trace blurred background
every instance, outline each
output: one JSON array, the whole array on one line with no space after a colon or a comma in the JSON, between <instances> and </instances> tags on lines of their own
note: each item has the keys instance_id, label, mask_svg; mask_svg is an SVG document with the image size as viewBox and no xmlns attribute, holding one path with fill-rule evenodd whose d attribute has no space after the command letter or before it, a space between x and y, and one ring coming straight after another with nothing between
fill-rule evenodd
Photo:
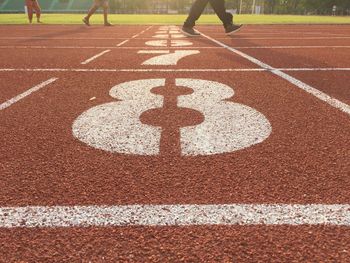
<instances>
[{"instance_id":1,"label":"blurred background","mask_svg":"<svg viewBox=\"0 0 350 263\"><path fill-rule=\"evenodd\" d=\"M240 14L284 14L307 15L321 15L350 16L350 0L227 0L226 5L230 12ZM187 13L191 5L194 0L109 0L110 4L110 12L116 14L120 13L125 14L183 14ZM44 13L85 13L87 9L91 6L93 0L38 0ZM24 13L24 0L0 0L0 13ZM209 6L206 10L207 15L214 12Z\"/></svg>"}]
</instances>

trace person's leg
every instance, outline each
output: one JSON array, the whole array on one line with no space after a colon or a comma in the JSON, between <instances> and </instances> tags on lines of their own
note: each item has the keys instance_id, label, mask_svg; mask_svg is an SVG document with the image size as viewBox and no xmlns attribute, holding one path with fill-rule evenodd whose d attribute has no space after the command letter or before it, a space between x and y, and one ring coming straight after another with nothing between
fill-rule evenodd
<instances>
[{"instance_id":1,"label":"person's leg","mask_svg":"<svg viewBox=\"0 0 350 263\"><path fill-rule=\"evenodd\" d=\"M26 4L27 8L28 16L29 23L32 23L33 13L33 4L31 0L26 0Z\"/></svg>"},{"instance_id":2,"label":"person's leg","mask_svg":"<svg viewBox=\"0 0 350 263\"><path fill-rule=\"evenodd\" d=\"M225 0L209 0L210 3L215 12L222 22L225 28L228 26L233 24L233 15L230 13L226 12L225 4Z\"/></svg>"},{"instance_id":3,"label":"person's leg","mask_svg":"<svg viewBox=\"0 0 350 263\"><path fill-rule=\"evenodd\" d=\"M227 12L225 6L225 0L209 0L211 5L215 12L222 22L224 26L226 34L229 35L231 35L241 29L242 25L234 25L233 22L233 16L232 14Z\"/></svg>"},{"instance_id":4,"label":"person's leg","mask_svg":"<svg viewBox=\"0 0 350 263\"><path fill-rule=\"evenodd\" d=\"M108 14L109 6L108 1L104 1L103 6L104 23L105 26L111 26L111 25L108 21Z\"/></svg>"},{"instance_id":5,"label":"person's leg","mask_svg":"<svg viewBox=\"0 0 350 263\"><path fill-rule=\"evenodd\" d=\"M190 10L188 17L184 23L184 27L187 28L193 28L195 25L195 23L199 18L200 17L209 1L210 0L196 0L193 4Z\"/></svg>"},{"instance_id":6,"label":"person's leg","mask_svg":"<svg viewBox=\"0 0 350 263\"><path fill-rule=\"evenodd\" d=\"M37 22L40 23L41 23L40 19L41 15L41 9L39 3L38 4L37 0L36 0L34 1L33 2L33 8L36 14Z\"/></svg>"},{"instance_id":7,"label":"person's leg","mask_svg":"<svg viewBox=\"0 0 350 263\"><path fill-rule=\"evenodd\" d=\"M95 13L100 6L100 2L99 0L95 0L94 3L88 12L87 16L85 17L84 17L83 21L86 25L90 26L89 20L91 16Z\"/></svg>"}]
</instances>

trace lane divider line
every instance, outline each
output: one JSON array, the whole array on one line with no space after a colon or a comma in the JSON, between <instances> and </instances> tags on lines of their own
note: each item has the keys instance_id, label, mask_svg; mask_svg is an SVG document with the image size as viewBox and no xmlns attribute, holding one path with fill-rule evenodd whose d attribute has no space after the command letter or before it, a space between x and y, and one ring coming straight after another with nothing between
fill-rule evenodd
<instances>
[{"instance_id":1,"label":"lane divider line","mask_svg":"<svg viewBox=\"0 0 350 263\"><path fill-rule=\"evenodd\" d=\"M116 38L110 37L74 37L76 38L70 37L58 37L54 38L46 37L0 37L0 40L54 40L52 41L59 40L121 40L126 39L120 37ZM314 40L323 39L327 40L327 39L331 40L336 39L350 39L350 36L340 36L338 37L247 37L237 38L237 40L291 40ZM147 38L139 38L142 40L148 39L150 40L155 38L149 37ZM138 34L134 37L137 37L146 31L145 29L145 31ZM224 39L228 40L225 38L221 37L216 39Z\"/></svg>"},{"instance_id":2,"label":"lane divider line","mask_svg":"<svg viewBox=\"0 0 350 263\"><path fill-rule=\"evenodd\" d=\"M131 40L139 36L147 31L153 27L154 26L149 26L149 27L142 31L136 34L130 38L126 40L125 40L115 46L120 47L123 45L127 43Z\"/></svg>"},{"instance_id":3,"label":"lane divider line","mask_svg":"<svg viewBox=\"0 0 350 263\"><path fill-rule=\"evenodd\" d=\"M261 68L227 68L209 69L205 68L201 69L190 69L188 68L182 69L131 69L95 68L88 69L84 68L31 68L33 69L27 68L0 68L0 72L271 72L271 69ZM350 71L350 68L276 68L276 70L281 71L297 71L295 72L302 71Z\"/></svg>"},{"instance_id":4,"label":"lane divider line","mask_svg":"<svg viewBox=\"0 0 350 263\"><path fill-rule=\"evenodd\" d=\"M0 49L101 49L105 48L112 49L158 49L164 48L173 49L224 49L224 47L216 46L215 47L211 46L170 46L162 47L156 46L134 47L121 47L130 40L125 40L117 45L109 47L110 46L101 47L103 46L44 46L0 46ZM337 48L341 49L342 48L348 49L350 46L236 46L232 48L241 49L314 49L333 49Z\"/></svg>"},{"instance_id":5,"label":"lane divider line","mask_svg":"<svg viewBox=\"0 0 350 263\"><path fill-rule=\"evenodd\" d=\"M38 206L16 207L4 207L0 208L0 228L36 228L59 227L96 227L119 226L182 226L205 225L305 225L350 226L350 205L332 204L334 205L314 204L301 205L297 204L226 204L222 205L131 205L109 206Z\"/></svg>"},{"instance_id":6,"label":"lane divider line","mask_svg":"<svg viewBox=\"0 0 350 263\"><path fill-rule=\"evenodd\" d=\"M9 107L15 103L21 100L35 92L43 88L56 81L59 78L52 78L35 86L28 90L5 102L1 104L0 105L0 111L5 109Z\"/></svg>"},{"instance_id":7,"label":"lane divider line","mask_svg":"<svg viewBox=\"0 0 350 263\"><path fill-rule=\"evenodd\" d=\"M85 65L102 56L107 53L111 51L112 50L107 49L109 50L102 51L104 52L99 53L96 55L80 63L83 65Z\"/></svg>"},{"instance_id":8,"label":"lane divider line","mask_svg":"<svg viewBox=\"0 0 350 263\"><path fill-rule=\"evenodd\" d=\"M221 46L230 51L267 70L276 75L284 79L295 86L305 91L331 106L340 110L349 115L350 115L350 106L336 99L321 91L320 91L313 87L285 73L280 70L269 65L249 55L227 45L211 37L201 33L204 37L220 46Z\"/></svg>"}]
</instances>

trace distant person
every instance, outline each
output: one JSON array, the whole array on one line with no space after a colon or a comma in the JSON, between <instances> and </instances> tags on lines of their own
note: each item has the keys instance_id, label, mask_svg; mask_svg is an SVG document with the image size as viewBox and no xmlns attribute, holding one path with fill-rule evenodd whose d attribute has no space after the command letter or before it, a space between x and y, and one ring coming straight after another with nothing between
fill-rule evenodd
<instances>
[{"instance_id":1,"label":"distant person","mask_svg":"<svg viewBox=\"0 0 350 263\"><path fill-rule=\"evenodd\" d=\"M29 23L32 24L33 15L33 11L35 11L38 24L39 23L41 23L40 19L41 15L41 9L39 4L37 0L26 0L25 3L27 7L27 11L28 15Z\"/></svg>"},{"instance_id":2,"label":"distant person","mask_svg":"<svg viewBox=\"0 0 350 263\"><path fill-rule=\"evenodd\" d=\"M192 28L195 26L195 22L199 19L208 3L210 3L215 12L222 22L224 26L226 34L230 35L239 30L243 25L233 25L233 15L227 12L225 6L225 0L195 0L190 10L189 15L184 24L182 28L182 32L186 35L191 37L195 36L199 36L200 34Z\"/></svg>"},{"instance_id":3,"label":"distant person","mask_svg":"<svg viewBox=\"0 0 350 263\"><path fill-rule=\"evenodd\" d=\"M336 15L337 7L336 5L333 5L332 10L332 15L335 16Z\"/></svg>"},{"instance_id":4,"label":"distant person","mask_svg":"<svg viewBox=\"0 0 350 263\"><path fill-rule=\"evenodd\" d=\"M89 20L92 15L101 7L103 8L104 20L104 25L107 26L111 26L113 25L108 22L108 11L109 7L108 0L94 0L94 3L88 13L86 17L83 18L83 22L88 26L90 26Z\"/></svg>"}]
</instances>

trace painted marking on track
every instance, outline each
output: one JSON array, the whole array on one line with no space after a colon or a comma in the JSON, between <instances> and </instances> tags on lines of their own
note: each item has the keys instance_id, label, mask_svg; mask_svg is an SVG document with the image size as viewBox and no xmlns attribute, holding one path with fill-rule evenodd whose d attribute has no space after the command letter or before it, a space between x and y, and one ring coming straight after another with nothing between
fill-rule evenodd
<instances>
[{"instance_id":1,"label":"painted marking on track","mask_svg":"<svg viewBox=\"0 0 350 263\"><path fill-rule=\"evenodd\" d=\"M175 39L178 38L183 38L186 36L182 34L156 34L158 35L154 35L152 38L166 39L175 38Z\"/></svg>"},{"instance_id":2,"label":"painted marking on track","mask_svg":"<svg viewBox=\"0 0 350 263\"><path fill-rule=\"evenodd\" d=\"M181 128L181 142L182 154L186 156L208 155L232 152L253 146L262 142L268 138L272 132L272 128L269 122L263 114L252 108L242 104L225 101L234 96L234 90L228 86L217 82L197 79L176 79L176 86L187 87L193 90L192 94L178 97L178 107L188 108L196 110L200 112L204 115L204 121L199 125Z\"/></svg>"},{"instance_id":3,"label":"painted marking on track","mask_svg":"<svg viewBox=\"0 0 350 263\"><path fill-rule=\"evenodd\" d=\"M126 41L123 41L115 46L119 47L127 43L128 42L130 41L128 40L124 40Z\"/></svg>"},{"instance_id":4,"label":"painted marking on track","mask_svg":"<svg viewBox=\"0 0 350 263\"><path fill-rule=\"evenodd\" d=\"M328 205L318 204L296 205L282 204L234 204L212 205L185 205L131 205L109 206L38 206L16 207L4 207L0 208L0 228L41 228L64 227L97 227L120 226L184 226L207 225L290 225L296 226L307 225L342 226L350 227L350 205L344 204L332 204Z\"/></svg>"},{"instance_id":5,"label":"painted marking on track","mask_svg":"<svg viewBox=\"0 0 350 263\"><path fill-rule=\"evenodd\" d=\"M52 78L40 84L35 86L28 90L5 102L1 104L0 105L0 111L5 109L16 103L24 98L41 89L56 81L59 78Z\"/></svg>"},{"instance_id":6,"label":"painted marking on track","mask_svg":"<svg viewBox=\"0 0 350 263\"><path fill-rule=\"evenodd\" d=\"M224 49L224 47L216 46L215 47L211 46L204 46L186 47L194 44L186 40L172 40L169 47L166 40L161 40L147 41L146 44L150 47L122 47L121 45L125 44L127 40L122 42L116 46L0 46L0 49L101 49L105 48L112 49L138 49L155 47L179 48L184 47L196 49ZM342 48L346 49L350 48L350 46L234 46L231 48L240 49L314 49L312 48L319 49L333 49L337 48L341 49Z\"/></svg>"},{"instance_id":7,"label":"painted marking on track","mask_svg":"<svg viewBox=\"0 0 350 263\"><path fill-rule=\"evenodd\" d=\"M161 108L163 104L163 96L154 94L150 90L156 87L161 87L165 85L165 79L147 79L142 80L131 81L117 85L110 90L110 96L116 99L120 99L120 102L112 102L100 105L92 108L81 115L74 121L72 130L75 137L89 146L111 152L139 155L155 155L159 154L161 133L161 128L143 124L140 120L141 113L154 108Z\"/></svg>"},{"instance_id":8,"label":"painted marking on track","mask_svg":"<svg viewBox=\"0 0 350 263\"><path fill-rule=\"evenodd\" d=\"M151 41L147 41L145 44L148 46L157 47L169 47L167 46L176 47L185 47L193 45L193 43L187 40L170 40L170 42L167 41L169 40L155 40Z\"/></svg>"},{"instance_id":9,"label":"painted marking on track","mask_svg":"<svg viewBox=\"0 0 350 263\"><path fill-rule=\"evenodd\" d=\"M128 39L123 41L115 46L120 47L129 42L130 40L135 38L147 31L151 28L153 27L151 26L147 28L139 33L135 34L135 35Z\"/></svg>"},{"instance_id":10,"label":"painted marking on track","mask_svg":"<svg viewBox=\"0 0 350 263\"><path fill-rule=\"evenodd\" d=\"M186 87L193 90L193 94L178 96L177 106L196 110L204 115L204 121L200 124L195 126L180 128L181 154L186 156L211 155L232 152L253 146L262 142L268 138L272 130L271 125L264 115L252 108L238 103L224 101L233 97L234 93L231 87L217 82L197 79L176 79L176 85L180 87ZM121 101L108 103L93 107L82 114L74 121L72 129L75 137L81 141L92 147L110 152L137 155L158 155L160 151L161 128L143 124L140 120L141 114L151 109L163 107L164 100L162 96L156 95L150 92L152 88L165 86L166 79L144 79L118 84L110 90L110 96Z\"/></svg>"},{"instance_id":11,"label":"painted marking on track","mask_svg":"<svg viewBox=\"0 0 350 263\"><path fill-rule=\"evenodd\" d=\"M320 91L313 87L287 74L278 69L271 66L249 55L227 45L223 43L204 34L201 34L206 38L217 44L238 55L259 66L284 79L295 86L303 90L317 98L333 107L338 109L349 115L350 115L350 106L332 97L325 93Z\"/></svg>"},{"instance_id":12,"label":"painted marking on track","mask_svg":"<svg viewBox=\"0 0 350 263\"><path fill-rule=\"evenodd\" d=\"M201 52L197 50L176 50L174 51L164 50L162 55L159 55L155 57L149 59L142 63L142 65L163 65L161 66L176 65L182 59L189 56L198 54ZM154 54L160 54L159 52L161 51L155 49ZM152 54L152 51L148 50L143 52L148 52L145 54Z\"/></svg>"},{"instance_id":13,"label":"painted marking on track","mask_svg":"<svg viewBox=\"0 0 350 263\"><path fill-rule=\"evenodd\" d=\"M97 68L88 69L84 68L32 68L34 69L26 68L0 68L0 72L171 72L231 72L270 72L271 70L264 68L225 68L219 69L221 68L215 69L211 68L195 69L191 68L191 69L146 69L109 69L105 68L105 69L101 68L97 69ZM276 68L276 70L283 71L328 71L350 71L350 68Z\"/></svg>"},{"instance_id":14,"label":"painted marking on track","mask_svg":"<svg viewBox=\"0 0 350 263\"><path fill-rule=\"evenodd\" d=\"M54 40L52 41L59 40L125 40L125 38L102 37L82 37L78 38L58 37L54 38L46 37L0 37L0 40ZM273 39L280 40L302 40L307 39L307 40L328 39L330 40L335 39L350 39L350 35L349 37L295 37L281 38L277 37L265 38L255 38L257 37L249 38L238 38L235 40L260 40L258 39L265 40ZM172 38L178 38L187 37L179 33L179 35L173 35L174 37ZM154 37L146 38L138 38L141 40L150 40L155 37L154 35ZM225 37L227 38L216 38L222 40L226 40L229 38ZM164 36L161 38L169 38Z\"/></svg>"},{"instance_id":15,"label":"painted marking on track","mask_svg":"<svg viewBox=\"0 0 350 263\"><path fill-rule=\"evenodd\" d=\"M112 50L106 50L102 52L80 63L83 65L85 65L102 56L107 53L111 51Z\"/></svg>"},{"instance_id":16,"label":"painted marking on track","mask_svg":"<svg viewBox=\"0 0 350 263\"><path fill-rule=\"evenodd\" d=\"M171 52L168 50L142 50L138 51L138 54L168 54Z\"/></svg>"}]
</instances>

